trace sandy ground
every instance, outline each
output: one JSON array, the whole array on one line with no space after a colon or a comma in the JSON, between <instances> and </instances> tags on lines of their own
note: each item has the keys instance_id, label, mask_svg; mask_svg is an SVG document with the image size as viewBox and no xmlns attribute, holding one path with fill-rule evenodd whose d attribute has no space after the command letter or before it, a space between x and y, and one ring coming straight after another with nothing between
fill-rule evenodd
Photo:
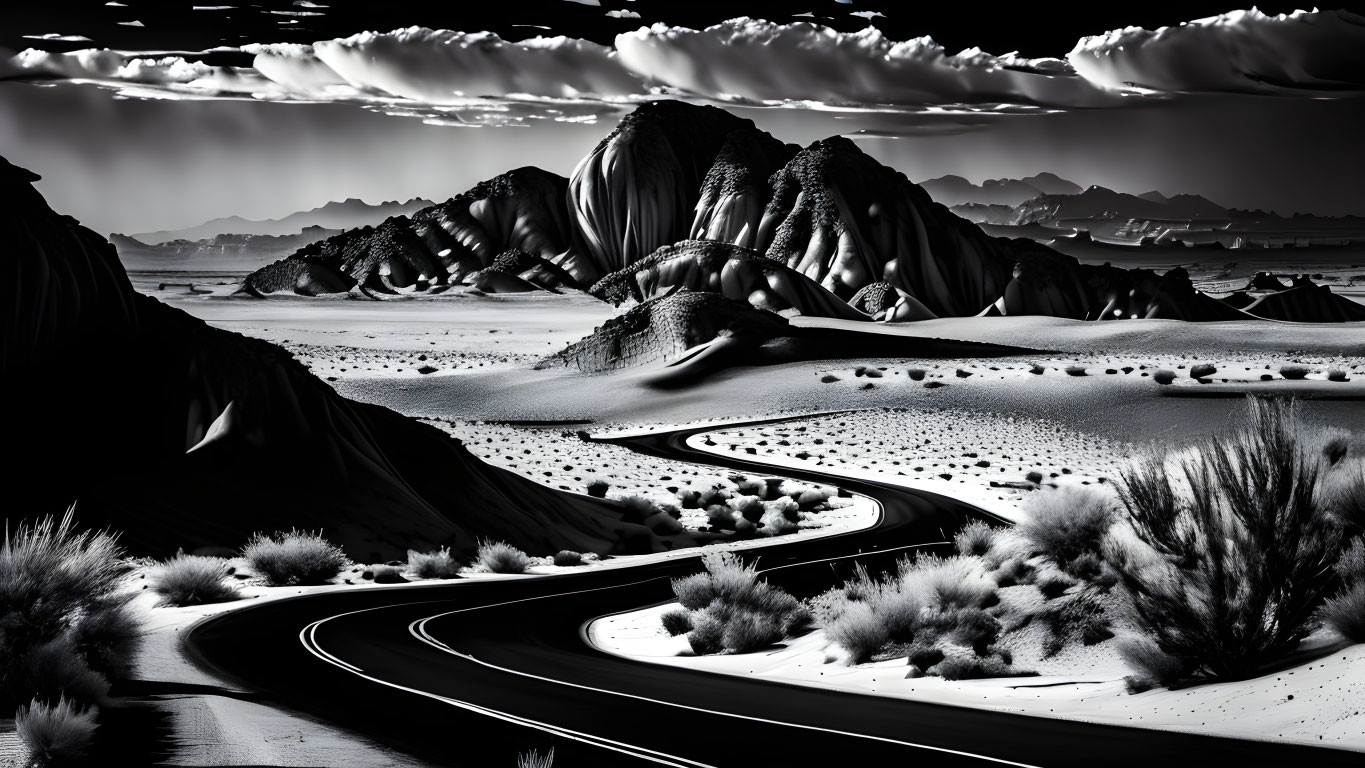
<instances>
[{"instance_id":1,"label":"sandy ground","mask_svg":"<svg viewBox=\"0 0 1365 768\"><path fill-rule=\"evenodd\" d=\"M216 325L281 343L347 396L439 421L481 455L552 487L572 486L606 467L616 493L657 492L660 484L709 480L696 468L625 455L548 430L471 423L475 420L562 420L597 432L621 426L848 410L861 411L778 428L724 430L692 444L723 456L736 453L780 466L813 466L955 495L1012 516L1028 490L1003 485L1040 471L1047 483L1094 483L1112 478L1117 460L1148 443L1181 444L1228 426L1246 392L1310 394L1302 413L1308 423L1365 431L1365 324L1310 325L1267 322L1190 324L1168 321L1080 322L1037 317L945 319L892 327L863 324L870 331L1018 345L1040 351L992 360L871 359L854 363L811 362L724 371L699 387L664 390L647 387L638 373L590 376L561 369L533 372L530 362L586 334L617 311L583 296L450 297L377 302L277 298L266 301L175 294L162 297ZM1358 672L1365 650L1356 645L1255 681L1128 695L1116 656L1102 644L1036 670L1050 677L966 682L905 678L900 663L845 666L817 631L771 653L697 659L677 657L680 640L663 637L654 608L593 623L593 639L615 652L653 661L872 693L1054 716L1365 748L1365 722L1359 707L1365 680ZM1309 368L1304 380L1286 380L1279 371L1289 364ZM1189 375L1194 364L1213 364L1218 370L1200 382ZM1176 374L1169 386L1153 380L1162 369ZM594 567L629 567L630 558L617 558ZM1323 635L1313 642L1330 647L1336 639ZM819 528L796 535L829 535ZM845 524L868 524L875 514ZM1333 369L1346 381L1327 380Z\"/></svg>"},{"instance_id":2,"label":"sandy ground","mask_svg":"<svg viewBox=\"0 0 1365 768\"><path fill-rule=\"evenodd\" d=\"M766 652L700 657L680 654L688 648L685 637L668 637L660 627L659 615L675 606L671 604L596 620L588 626L588 636L597 648L636 660L822 688L1081 721L1189 731L1251 739L1270 739L1365 750L1365 713L1359 705L1365 695L1365 677L1358 671L1365 662L1365 644L1340 648L1329 632L1310 639L1310 645L1336 649L1327 655L1254 680L1129 694L1122 679L1126 672L1112 652L1098 649L1080 674L964 681L925 677L907 679L904 659L849 667L819 630Z\"/></svg>"}]
</instances>

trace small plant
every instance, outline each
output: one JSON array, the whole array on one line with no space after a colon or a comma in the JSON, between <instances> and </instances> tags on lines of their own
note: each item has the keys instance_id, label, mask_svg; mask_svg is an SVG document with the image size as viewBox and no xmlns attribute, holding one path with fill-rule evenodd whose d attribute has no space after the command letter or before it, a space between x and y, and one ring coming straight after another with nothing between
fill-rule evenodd
<instances>
[{"instance_id":1,"label":"small plant","mask_svg":"<svg viewBox=\"0 0 1365 768\"><path fill-rule=\"evenodd\" d=\"M599 478L595 478L587 482L585 489L588 495L597 498L605 498L606 494L610 488L610 484L604 480Z\"/></svg>"},{"instance_id":2,"label":"small plant","mask_svg":"<svg viewBox=\"0 0 1365 768\"><path fill-rule=\"evenodd\" d=\"M230 582L227 562L221 558L187 555L183 553L155 567L149 575L150 586L161 597L160 606L186 606L226 602L239 598L236 585Z\"/></svg>"},{"instance_id":3,"label":"small plant","mask_svg":"<svg viewBox=\"0 0 1365 768\"><path fill-rule=\"evenodd\" d=\"M769 508L764 514L761 520L762 526L762 534L766 536L777 536L795 533L799 528L798 524L781 512Z\"/></svg>"},{"instance_id":4,"label":"small plant","mask_svg":"<svg viewBox=\"0 0 1365 768\"><path fill-rule=\"evenodd\" d=\"M552 768L554 761L555 751L552 746L543 756L538 750L531 750L518 755L517 764L517 768Z\"/></svg>"},{"instance_id":5,"label":"small plant","mask_svg":"<svg viewBox=\"0 0 1365 768\"><path fill-rule=\"evenodd\" d=\"M1151 637L1144 635L1122 636L1117 642L1117 648L1123 661L1135 674L1126 678L1129 691L1135 693L1170 684L1181 678L1186 672L1186 664L1162 650Z\"/></svg>"},{"instance_id":6,"label":"small plant","mask_svg":"<svg viewBox=\"0 0 1365 768\"><path fill-rule=\"evenodd\" d=\"M412 574L423 579L444 579L457 578L460 564L447 548L442 546L439 550L427 553L423 553L413 550L408 550L407 559L408 567Z\"/></svg>"},{"instance_id":7,"label":"small plant","mask_svg":"<svg viewBox=\"0 0 1365 768\"><path fill-rule=\"evenodd\" d=\"M1327 375L1327 379L1332 382L1345 382L1349 381L1346 371L1339 369L1330 369Z\"/></svg>"},{"instance_id":8,"label":"small plant","mask_svg":"<svg viewBox=\"0 0 1365 768\"><path fill-rule=\"evenodd\" d=\"M910 379L917 382L923 380L927 374L926 370L918 368L912 368L907 371L907 373Z\"/></svg>"},{"instance_id":9,"label":"small plant","mask_svg":"<svg viewBox=\"0 0 1365 768\"><path fill-rule=\"evenodd\" d=\"M1066 572L1072 573L1074 564L1087 553L1094 554L1102 550L1106 537L1115 520L1115 507L1109 500L1097 492L1082 488L1066 487L1053 490L1045 490L1029 497L1025 507L1029 517L1016 528L1033 554L1041 554L1054 562Z\"/></svg>"},{"instance_id":10,"label":"small plant","mask_svg":"<svg viewBox=\"0 0 1365 768\"><path fill-rule=\"evenodd\" d=\"M745 519L751 522L757 522L761 520L765 511L764 504L758 496L737 496L728 500L729 506Z\"/></svg>"},{"instance_id":11,"label":"small plant","mask_svg":"<svg viewBox=\"0 0 1365 768\"><path fill-rule=\"evenodd\" d=\"M689 641L695 653L744 652L769 644L809 623L809 612L800 602L785 592L759 580L755 566L744 564L732 553L710 553L702 557L705 572L672 581L674 591L684 609L691 611Z\"/></svg>"},{"instance_id":12,"label":"small plant","mask_svg":"<svg viewBox=\"0 0 1365 768\"><path fill-rule=\"evenodd\" d=\"M1355 643L1365 642L1365 583L1358 583L1331 599L1325 604L1322 612L1325 622L1340 634Z\"/></svg>"},{"instance_id":13,"label":"small plant","mask_svg":"<svg viewBox=\"0 0 1365 768\"><path fill-rule=\"evenodd\" d=\"M1161 385L1169 385L1173 383L1176 377L1175 372L1167 369L1162 369L1157 371L1153 375L1154 381Z\"/></svg>"},{"instance_id":14,"label":"small plant","mask_svg":"<svg viewBox=\"0 0 1365 768\"><path fill-rule=\"evenodd\" d=\"M1087 375L1087 370L1085 366L1077 365L1070 365L1065 368L1065 372L1070 376L1077 377L1082 377Z\"/></svg>"},{"instance_id":15,"label":"small plant","mask_svg":"<svg viewBox=\"0 0 1365 768\"><path fill-rule=\"evenodd\" d=\"M1279 372L1284 379L1291 380L1304 380L1311 371L1308 367L1300 365L1285 365L1280 367Z\"/></svg>"},{"instance_id":16,"label":"small plant","mask_svg":"<svg viewBox=\"0 0 1365 768\"><path fill-rule=\"evenodd\" d=\"M380 565L374 567L369 573L371 579L378 584L391 584L408 583L408 580L402 576L401 572L397 567L388 565Z\"/></svg>"},{"instance_id":17,"label":"small plant","mask_svg":"<svg viewBox=\"0 0 1365 768\"><path fill-rule=\"evenodd\" d=\"M496 542L489 540L484 540L480 544L475 557L475 565L477 570L488 573L507 574L520 574L525 573L532 563L530 557L520 550L504 542Z\"/></svg>"},{"instance_id":18,"label":"small plant","mask_svg":"<svg viewBox=\"0 0 1365 768\"><path fill-rule=\"evenodd\" d=\"M850 603L825 629L825 634L848 653L853 663L862 663L869 660L884 646L891 640L885 623L866 602L856 601Z\"/></svg>"},{"instance_id":19,"label":"small plant","mask_svg":"<svg viewBox=\"0 0 1365 768\"><path fill-rule=\"evenodd\" d=\"M15 719L16 731L40 765L62 765L82 762L92 747L97 727L97 710L80 706L62 696L55 704L50 705L36 699L27 706L19 709Z\"/></svg>"},{"instance_id":20,"label":"small plant","mask_svg":"<svg viewBox=\"0 0 1365 768\"><path fill-rule=\"evenodd\" d=\"M581 553L569 550L562 550L553 555L553 562L554 566L567 567L580 566L583 562L583 558Z\"/></svg>"},{"instance_id":21,"label":"small plant","mask_svg":"<svg viewBox=\"0 0 1365 768\"><path fill-rule=\"evenodd\" d=\"M332 580L350 563L342 549L328 541L319 533L294 530L287 533L279 531L273 536L256 533L243 548L242 554L253 570L271 586L320 585Z\"/></svg>"},{"instance_id":22,"label":"small plant","mask_svg":"<svg viewBox=\"0 0 1365 768\"><path fill-rule=\"evenodd\" d=\"M827 503L830 497L830 491L821 489L808 489L801 492L796 499L798 506L801 511L811 511Z\"/></svg>"},{"instance_id":23,"label":"small plant","mask_svg":"<svg viewBox=\"0 0 1365 768\"><path fill-rule=\"evenodd\" d=\"M691 615L686 609L674 609L662 614L661 619L662 626L670 636L677 636L691 631L693 627Z\"/></svg>"},{"instance_id":24,"label":"small plant","mask_svg":"<svg viewBox=\"0 0 1365 768\"><path fill-rule=\"evenodd\" d=\"M983 521L976 520L963 527L954 537L954 544L959 554L979 557L984 556L991 550L996 533L992 527Z\"/></svg>"}]
</instances>

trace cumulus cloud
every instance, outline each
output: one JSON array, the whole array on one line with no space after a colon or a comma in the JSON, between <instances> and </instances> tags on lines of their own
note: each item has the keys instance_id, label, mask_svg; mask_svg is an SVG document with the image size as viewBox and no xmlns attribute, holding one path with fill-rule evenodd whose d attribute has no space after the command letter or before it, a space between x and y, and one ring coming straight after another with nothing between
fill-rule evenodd
<instances>
[{"instance_id":1,"label":"cumulus cloud","mask_svg":"<svg viewBox=\"0 0 1365 768\"><path fill-rule=\"evenodd\" d=\"M303 44L258 44L232 49L255 56L251 67L210 66L186 56L92 49L59 54L30 48L9 60L7 71L93 82L138 98L215 98L356 103L373 110L459 125L518 125L529 119L593 119L660 96L735 104L769 105L800 109L926 113L943 107L998 116L1060 109L1112 107L1195 91L1315 95L1365 88L1365 19L1345 12L1304 12L1268 17L1252 9L1154 31L1128 28L1081 40L1065 60L989 54L975 47L952 54L929 37L896 42L874 27L846 33L806 20L783 24L742 17L699 30L656 24L616 36L614 47L562 36L509 41L489 32L458 32L417 27ZM308 9L326 7L300 0L293 6Z\"/></svg>"},{"instance_id":2,"label":"cumulus cloud","mask_svg":"<svg viewBox=\"0 0 1365 768\"><path fill-rule=\"evenodd\" d=\"M928 36L902 42L891 41L875 26L850 34L809 22L782 24L752 18L739 18L700 30L658 24L616 36L616 47L625 66L658 83L716 99L761 102L807 101L820 103L907 106L964 102L1017 102L1066 106L1101 106L1116 103L1117 96L1076 75L1067 63L1058 59L1025 59L1013 54L994 56L975 48L952 55Z\"/></svg>"},{"instance_id":3,"label":"cumulus cloud","mask_svg":"<svg viewBox=\"0 0 1365 768\"><path fill-rule=\"evenodd\" d=\"M1108 89L1134 86L1162 91L1207 91L1297 95L1345 90L1365 90L1365 17L1342 10L1299 12L1269 16L1253 8L1153 30L1131 27L1081 39L1067 58L1079 74Z\"/></svg>"}]
</instances>

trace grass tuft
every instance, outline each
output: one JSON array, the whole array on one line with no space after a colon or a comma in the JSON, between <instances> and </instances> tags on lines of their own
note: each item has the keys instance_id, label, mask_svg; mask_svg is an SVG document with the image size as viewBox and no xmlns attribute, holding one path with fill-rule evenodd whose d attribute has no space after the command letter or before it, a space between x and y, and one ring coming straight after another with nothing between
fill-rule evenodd
<instances>
[{"instance_id":1,"label":"grass tuft","mask_svg":"<svg viewBox=\"0 0 1365 768\"><path fill-rule=\"evenodd\" d=\"M407 557L408 568L413 575L423 579L446 579L457 578L460 564L447 547L443 547L436 551L424 553L413 550L408 550Z\"/></svg>"},{"instance_id":2,"label":"grass tuft","mask_svg":"<svg viewBox=\"0 0 1365 768\"><path fill-rule=\"evenodd\" d=\"M97 727L97 709L81 706L63 696L53 705L35 699L27 706L17 710L15 722L17 732L39 765L67 765L82 763L92 747Z\"/></svg>"},{"instance_id":3,"label":"grass tuft","mask_svg":"<svg viewBox=\"0 0 1365 768\"><path fill-rule=\"evenodd\" d=\"M507 574L520 574L525 573L532 563L531 558L520 550L504 542L496 542L489 540L484 540L480 544L475 557L475 565L477 570L488 573Z\"/></svg>"},{"instance_id":4,"label":"grass tuft","mask_svg":"<svg viewBox=\"0 0 1365 768\"><path fill-rule=\"evenodd\" d=\"M323 538L320 532L300 531L296 529L289 532L278 532L272 536L256 533L242 549L242 554L256 573L272 586L320 585L333 579L350 563L342 549Z\"/></svg>"},{"instance_id":5,"label":"grass tuft","mask_svg":"<svg viewBox=\"0 0 1365 768\"><path fill-rule=\"evenodd\" d=\"M161 597L159 604L163 606L190 606L226 602L238 599L239 595L236 584L230 582L227 562L220 558L182 554L154 567L149 575L150 587Z\"/></svg>"}]
</instances>

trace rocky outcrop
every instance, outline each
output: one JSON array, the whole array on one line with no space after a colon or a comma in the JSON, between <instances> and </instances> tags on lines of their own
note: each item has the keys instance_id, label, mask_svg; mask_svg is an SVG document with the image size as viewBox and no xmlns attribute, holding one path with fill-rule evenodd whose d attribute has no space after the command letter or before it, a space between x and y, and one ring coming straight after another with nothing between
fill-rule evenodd
<instances>
[{"instance_id":1,"label":"rocky outcrop","mask_svg":"<svg viewBox=\"0 0 1365 768\"><path fill-rule=\"evenodd\" d=\"M529 551L645 551L675 544L626 519L625 510L604 501L555 492L482 462L444 433L382 407L346 400L273 344L224 331L134 291L109 244L73 219L53 213L31 185L37 176L0 161L0 230L7 245L0 290L8 320L0 331L0 392L12 410L6 421L9 508L22 517L60 510L75 500L82 524L116 528L133 553L162 556L207 545L238 547L252 532L296 528L321 529L355 557L372 560L401 556L406 549L442 545L469 551L479 536L506 540Z\"/></svg>"},{"instance_id":2,"label":"rocky outcrop","mask_svg":"<svg viewBox=\"0 0 1365 768\"><path fill-rule=\"evenodd\" d=\"M751 249L716 241L685 240L659 249L650 256L604 278L589 289L593 295L617 306L627 301L644 302L681 289L697 292L710 292L772 312L794 311L806 315L861 320L866 317L801 274Z\"/></svg>"},{"instance_id":3,"label":"rocky outcrop","mask_svg":"<svg viewBox=\"0 0 1365 768\"><path fill-rule=\"evenodd\" d=\"M564 202L567 179L532 167L522 167L481 183L460 195L407 216L393 216L377 226L354 229L303 248L287 258L256 271L244 281L243 290L258 296L283 291L309 296L358 288L371 295L407 292L440 292L491 266L499 255L513 249L539 257L571 277L567 283L576 285L583 276L595 274L570 247L571 238Z\"/></svg>"},{"instance_id":4,"label":"rocky outcrop","mask_svg":"<svg viewBox=\"0 0 1365 768\"><path fill-rule=\"evenodd\" d=\"M733 131L757 131L753 123L716 107L662 101L643 104L631 113L576 166L569 184L569 201L580 249L597 270L597 278L618 270L688 235L703 183Z\"/></svg>"},{"instance_id":5,"label":"rocky outcrop","mask_svg":"<svg viewBox=\"0 0 1365 768\"><path fill-rule=\"evenodd\" d=\"M563 269L542 258L520 250L509 250L498 256L490 266L472 274L466 279L467 283L486 293L506 293L542 290L558 293L560 288L577 285L575 279Z\"/></svg>"},{"instance_id":6,"label":"rocky outcrop","mask_svg":"<svg viewBox=\"0 0 1365 768\"><path fill-rule=\"evenodd\" d=\"M723 336L737 343L758 345L786 333L788 325L785 319L768 311L755 309L747 303L727 298L716 293L697 293L682 289L664 296L650 299L609 320L590 335L537 364L538 368L566 365L584 372L596 373L660 362L675 362L689 350Z\"/></svg>"},{"instance_id":7,"label":"rocky outcrop","mask_svg":"<svg viewBox=\"0 0 1365 768\"><path fill-rule=\"evenodd\" d=\"M1365 321L1365 307L1347 298L1334 294L1329 287L1314 284L1310 281L1297 282L1295 287L1267 294L1246 305L1243 309L1247 314L1266 319L1299 322L1325 323Z\"/></svg>"},{"instance_id":8,"label":"rocky outcrop","mask_svg":"<svg viewBox=\"0 0 1365 768\"><path fill-rule=\"evenodd\" d=\"M754 246L765 209L771 198L770 177L784 166L799 151L796 146L782 143L765 132L747 128L731 132L703 182L690 231L690 239L719 241L747 247Z\"/></svg>"}]
</instances>

